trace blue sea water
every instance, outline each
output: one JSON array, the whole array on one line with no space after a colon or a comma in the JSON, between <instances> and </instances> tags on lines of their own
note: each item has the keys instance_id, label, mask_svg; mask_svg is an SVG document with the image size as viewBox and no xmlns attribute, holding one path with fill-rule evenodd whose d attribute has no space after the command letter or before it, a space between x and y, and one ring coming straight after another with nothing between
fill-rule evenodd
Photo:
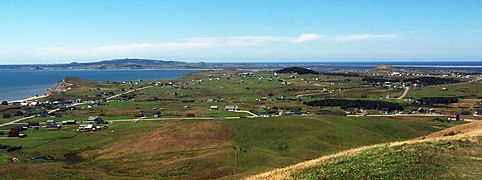
<instances>
[{"instance_id":1,"label":"blue sea water","mask_svg":"<svg viewBox=\"0 0 482 180\"><path fill-rule=\"evenodd\" d=\"M51 87L52 85L61 80L66 76L72 76L95 81L113 81L136 80L142 79L145 80L163 80L179 78L191 72L195 72L198 70L0 70L0 100L15 100L28 98L37 95L43 95L46 91L46 89Z\"/></svg>"}]
</instances>

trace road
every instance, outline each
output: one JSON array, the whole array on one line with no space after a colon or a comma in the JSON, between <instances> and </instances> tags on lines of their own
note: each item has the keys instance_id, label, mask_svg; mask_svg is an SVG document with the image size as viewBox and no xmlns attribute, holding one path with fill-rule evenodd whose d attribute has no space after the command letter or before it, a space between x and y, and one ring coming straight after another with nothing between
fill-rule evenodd
<instances>
[{"instance_id":1,"label":"road","mask_svg":"<svg viewBox=\"0 0 482 180\"><path fill-rule=\"evenodd\" d=\"M26 117L25 117L8 122L1 124L0 123L0 127L11 125L13 125L19 122L37 117L38 114L34 115L33 115ZM108 100L127 94L141 90L154 87L154 86L150 85L152 86L148 86L132 90L115 95L110 97L106 98ZM81 105L87 104L87 102L84 102L80 103L76 103L72 105L65 107L73 107ZM54 109L47 112L50 113L48 114L56 112L60 110L60 108L56 108L58 109Z\"/></svg>"},{"instance_id":2,"label":"road","mask_svg":"<svg viewBox=\"0 0 482 180\"><path fill-rule=\"evenodd\" d=\"M142 121L158 121L177 120L214 120L217 118L215 117L178 117L180 118L174 117L176 118L152 118L146 119L148 118L127 119L111 120L108 121L115 122L123 122ZM256 118L260 117L260 116L252 112L243 110L244 111L235 111L233 112L246 113L252 115L250 116L244 116L247 118ZM241 119L241 116L237 116L235 117L224 117L224 119Z\"/></svg>"},{"instance_id":3,"label":"road","mask_svg":"<svg viewBox=\"0 0 482 180\"><path fill-rule=\"evenodd\" d=\"M410 89L411 88L407 86L404 91L402 95L396 99L401 99L405 98L408 94Z\"/></svg>"}]
</instances>

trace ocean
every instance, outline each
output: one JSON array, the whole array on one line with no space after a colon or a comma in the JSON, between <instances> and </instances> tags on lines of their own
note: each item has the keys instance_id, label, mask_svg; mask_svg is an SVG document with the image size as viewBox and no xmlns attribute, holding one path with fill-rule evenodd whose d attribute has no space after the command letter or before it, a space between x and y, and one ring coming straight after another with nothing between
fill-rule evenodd
<instances>
[{"instance_id":1,"label":"ocean","mask_svg":"<svg viewBox=\"0 0 482 180\"><path fill-rule=\"evenodd\" d=\"M46 91L49 88L57 82L61 80L66 76L72 76L95 81L113 81L136 80L142 79L145 80L160 80L175 79L183 76L191 72L195 72L199 70L0 70L0 100L9 100L9 101L29 98L38 95L43 95Z\"/></svg>"},{"instance_id":2,"label":"ocean","mask_svg":"<svg viewBox=\"0 0 482 180\"><path fill-rule=\"evenodd\" d=\"M0 70L0 100L13 100L24 99L38 95L43 95L47 89L57 82L61 80L66 76L73 76L95 81L113 81L136 80L142 79L145 80L163 80L179 78L191 72L195 72L200 70ZM371 69L381 64L399 67L408 69L433 70L447 71L450 70L465 70L482 72L482 61L434 62L426 62L422 61L418 62L360 62L320 62L316 63L310 62L276 63L280 65L292 66L301 65L312 68L320 72L328 72L334 69ZM264 68L254 68L258 70Z\"/></svg>"}]
</instances>

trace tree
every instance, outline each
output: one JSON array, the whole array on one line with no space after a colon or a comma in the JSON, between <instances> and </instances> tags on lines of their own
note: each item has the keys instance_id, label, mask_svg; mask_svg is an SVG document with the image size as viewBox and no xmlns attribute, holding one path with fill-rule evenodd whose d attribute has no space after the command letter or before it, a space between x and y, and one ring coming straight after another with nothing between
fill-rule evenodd
<instances>
[{"instance_id":1,"label":"tree","mask_svg":"<svg viewBox=\"0 0 482 180\"><path fill-rule=\"evenodd\" d=\"M2 101L1 105L8 105L8 101Z\"/></svg>"}]
</instances>

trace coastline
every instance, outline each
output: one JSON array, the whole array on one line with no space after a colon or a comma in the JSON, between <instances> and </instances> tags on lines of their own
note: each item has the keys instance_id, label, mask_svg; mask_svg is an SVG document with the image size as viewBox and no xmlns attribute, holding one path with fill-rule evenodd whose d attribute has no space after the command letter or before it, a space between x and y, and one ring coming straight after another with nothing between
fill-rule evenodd
<instances>
[{"instance_id":1,"label":"coastline","mask_svg":"<svg viewBox=\"0 0 482 180\"><path fill-rule=\"evenodd\" d=\"M26 102L33 101L44 98L48 97L53 93L49 92L47 92L43 95L30 97L28 98L17 100L13 100L10 102Z\"/></svg>"}]
</instances>

